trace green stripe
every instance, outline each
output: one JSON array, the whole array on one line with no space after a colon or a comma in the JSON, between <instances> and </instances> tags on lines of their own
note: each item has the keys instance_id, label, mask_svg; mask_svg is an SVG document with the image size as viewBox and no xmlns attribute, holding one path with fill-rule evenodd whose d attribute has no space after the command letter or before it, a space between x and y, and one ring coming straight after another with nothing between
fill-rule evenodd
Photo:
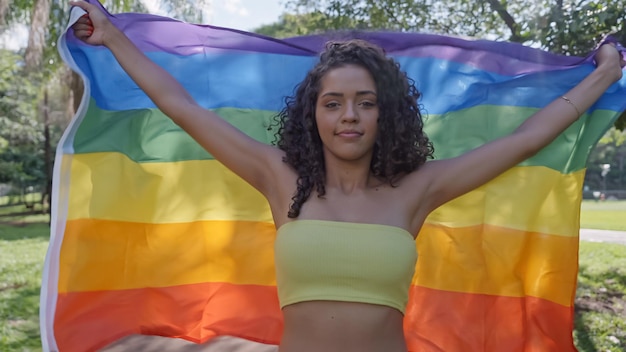
<instances>
[{"instance_id":1,"label":"green stripe","mask_svg":"<svg viewBox=\"0 0 626 352\"><path fill-rule=\"evenodd\" d=\"M189 160L199 160L214 159L211 155L201 147L185 132L158 109L146 109L122 111L101 110L91 99L87 113L76 133L73 146L75 154L99 152L119 152L126 155L135 162L169 162ZM239 129L253 138L265 143L270 143L274 141L274 130L268 129L274 119L275 112L267 111L231 108L223 108L215 110L219 115Z\"/></svg>"},{"instance_id":2,"label":"green stripe","mask_svg":"<svg viewBox=\"0 0 626 352\"><path fill-rule=\"evenodd\" d=\"M213 159L211 155L204 150L173 122L157 109L147 109L127 111L109 111L100 109L92 102L85 118L81 124L74 139L75 153L108 152L120 152L137 162L169 162L191 160ZM437 160L454 157L494 139L504 136L512 131L537 109L505 106L485 105L441 115L430 115L426 121L426 131L435 145ZM570 173L584 168L589 151L616 117L617 112L606 110L597 110L591 115L586 115L569 128L552 143L538 154L521 164L527 166L545 166L563 173ZM221 116L235 126L257 140L267 143L274 141L275 129L268 129L276 113L271 111L228 108L215 110Z\"/></svg>"},{"instance_id":3,"label":"green stripe","mask_svg":"<svg viewBox=\"0 0 626 352\"><path fill-rule=\"evenodd\" d=\"M490 141L507 135L514 131L521 123L539 109L531 108L505 106L483 105L442 115L431 115L425 122L425 130L435 146L435 159L444 159L458 156ZM618 116L615 111L607 110L597 110L590 114L586 114L555 139L552 143L543 149L539 153L520 164L522 166L544 166L563 173L570 173L584 169L589 152ZM437 147L445 144L445 148Z\"/></svg>"}]
</instances>

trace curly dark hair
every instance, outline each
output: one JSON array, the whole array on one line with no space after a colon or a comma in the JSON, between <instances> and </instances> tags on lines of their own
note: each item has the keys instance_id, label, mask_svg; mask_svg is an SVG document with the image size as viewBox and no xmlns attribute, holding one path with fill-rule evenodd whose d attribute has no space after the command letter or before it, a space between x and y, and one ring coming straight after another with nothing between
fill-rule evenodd
<instances>
[{"instance_id":1,"label":"curly dark hair","mask_svg":"<svg viewBox=\"0 0 626 352\"><path fill-rule=\"evenodd\" d=\"M432 144L423 131L422 116L417 102L420 97L413 80L409 78L394 59L387 57L382 48L363 40L351 40L342 42L329 42L316 65L308 73L304 79L296 88L294 96L286 98L286 106L278 115L279 128L277 134L277 146L286 153L283 161L293 167L298 174L297 189L293 197L288 214L289 218L297 218L303 204L310 196L314 187L320 197L325 196L325 166L322 143L316 123L316 105L320 88L320 82L324 75L332 69L348 65L358 65L368 70L375 82L379 109L378 132L374 147L370 170L375 177L394 186L400 177L415 170L426 162L433 154Z\"/></svg>"}]
</instances>

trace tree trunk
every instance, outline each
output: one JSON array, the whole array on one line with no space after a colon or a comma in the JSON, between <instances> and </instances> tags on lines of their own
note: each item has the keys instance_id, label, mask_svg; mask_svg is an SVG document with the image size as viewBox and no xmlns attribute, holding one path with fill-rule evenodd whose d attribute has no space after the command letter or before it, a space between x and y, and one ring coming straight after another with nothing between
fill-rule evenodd
<instances>
[{"instance_id":1,"label":"tree trunk","mask_svg":"<svg viewBox=\"0 0 626 352\"><path fill-rule=\"evenodd\" d=\"M50 215L51 211L51 202L52 180L52 155L50 135L50 123L48 95L47 87L44 91L43 107L44 137L44 163L46 179L45 191L42 197L42 207L46 214Z\"/></svg>"},{"instance_id":2,"label":"tree trunk","mask_svg":"<svg viewBox=\"0 0 626 352\"><path fill-rule=\"evenodd\" d=\"M521 42L522 40L520 29L519 25L501 2L497 0L487 0L493 11L496 12L505 23L509 29L511 33L509 40L515 42Z\"/></svg>"},{"instance_id":3,"label":"tree trunk","mask_svg":"<svg viewBox=\"0 0 626 352\"><path fill-rule=\"evenodd\" d=\"M77 111L84 93L84 88L82 80L78 74L72 71L71 71L69 75L69 81L71 90L70 93L70 98L68 101L68 107L72 109L69 110L71 117Z\"/></svg>"},{"instance_id":4,"label":"tree trunk","mask_svg":"<svg viewBox=\"0 0 626 352\"><path fill-rule=\"evenodd\" d=\"M36 0L32 10L28 42L25 54L25 61L27 70L33 71L40 68L43 56L43 52L46 45L46 31L49 22L50 4L50 0Z\"/></svg>"},{"instance_id":5,"label":"tree trunk","mask_svg":"<svg viewBox=\"0 0 626 352\"><path fill-rule=\"evenodd\" d=\"M0 33L2 33L5 28L7 24L6 17L9 6L10 0L0 0Z\"/></svg>"}]
</instances>

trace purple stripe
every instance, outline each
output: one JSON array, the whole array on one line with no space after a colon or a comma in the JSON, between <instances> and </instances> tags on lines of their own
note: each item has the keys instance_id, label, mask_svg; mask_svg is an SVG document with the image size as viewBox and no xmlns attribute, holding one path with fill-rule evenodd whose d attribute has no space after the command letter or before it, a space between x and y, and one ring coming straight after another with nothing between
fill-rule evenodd
<instances>
[{"instance_id":1,"label":"purple stripe","mask_svg":"<svg viewBox=\"0 0 626 352\"><path fill-rule=\"evenodd\" d=\"M381 46L392 56L419 57L429 57L447 60L469 65L486 71L509 76L529 73L564 69L591 61L591 56L585 58L559 55L528 47L515 43L480 40L468 40L459 38L428 34L393 32L379 32L345 31L321 35L298 37L281 40L241 31L211 26L189 24L165 17L145 14L127 13L116 15L109 15L112 22L125 32L128 37L142 50L148 52L161 51L183 56L228 50L302 56L314 56L321 51L328 40L345 40L355 38L365 39ZM69 31L68 40L81 45L75 37ZM89 0L90 3L100 5L97 0Z\"/></svg>"},{"instance_id":2,"label":"purple stripe","mask_svg":"<svg viewBox=\"0 0 626 352\"><path fill-rule=\"evenodd\" d=\"M109 16L110 21L123 31L143 52L167 52L183 56L219 51L245 51L304 56L316 56L315 52L269 37L237 30L205 25L195 25L179 21L171 18L147 14L135 13L110 14L97 0L86 0L91 4L99 6ZM75 38L72 31L68 31L67 40L78 45L87 45Z\"/></svg>"},{"instance_id":3,"label":"purple stripe","mask_svg":"<svg viewBox=\"0 0 626 352\"><path fill-rule=\"evenodd\" d=\"M573 56L564 56L521 45L517 43L462 39L462 38L428 34L393 32L372 32L347 31L320 35L290 38L284 40L284 42L307 48L313 51L321 51L328 40L345 40L355 38L367 40L384 48L388 54L394 56L417 57L429 57L457 62L470 65L483 70L504 75L511 75L569 68L590 61L590 57L585 58Z\"/></svg>"}]
</instances>

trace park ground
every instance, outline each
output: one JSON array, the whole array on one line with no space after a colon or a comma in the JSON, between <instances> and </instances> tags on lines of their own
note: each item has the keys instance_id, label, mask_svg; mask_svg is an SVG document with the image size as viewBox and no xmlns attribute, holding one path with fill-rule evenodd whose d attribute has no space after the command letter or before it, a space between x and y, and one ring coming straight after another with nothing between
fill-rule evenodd
<instances>
[{"instance_id":1,"label":"park ground","mask_svg":"<svg viewBox=\"0 0 626 352\"><path fill-rule=\"evenodd\" d=\"M38 316L40 283L44 258L49 240L49 229L46 216L29 214L23 209L4 207L0 209L0 352L27 351L41 351ZM607 243L580 241L580 266L575 307L574 341L580 352L611 352L626 351L626 245ZM582 228L626 231L626 201L616 202L586 202L582 204L581 223Z\"/></svg>"}]
</instances>

